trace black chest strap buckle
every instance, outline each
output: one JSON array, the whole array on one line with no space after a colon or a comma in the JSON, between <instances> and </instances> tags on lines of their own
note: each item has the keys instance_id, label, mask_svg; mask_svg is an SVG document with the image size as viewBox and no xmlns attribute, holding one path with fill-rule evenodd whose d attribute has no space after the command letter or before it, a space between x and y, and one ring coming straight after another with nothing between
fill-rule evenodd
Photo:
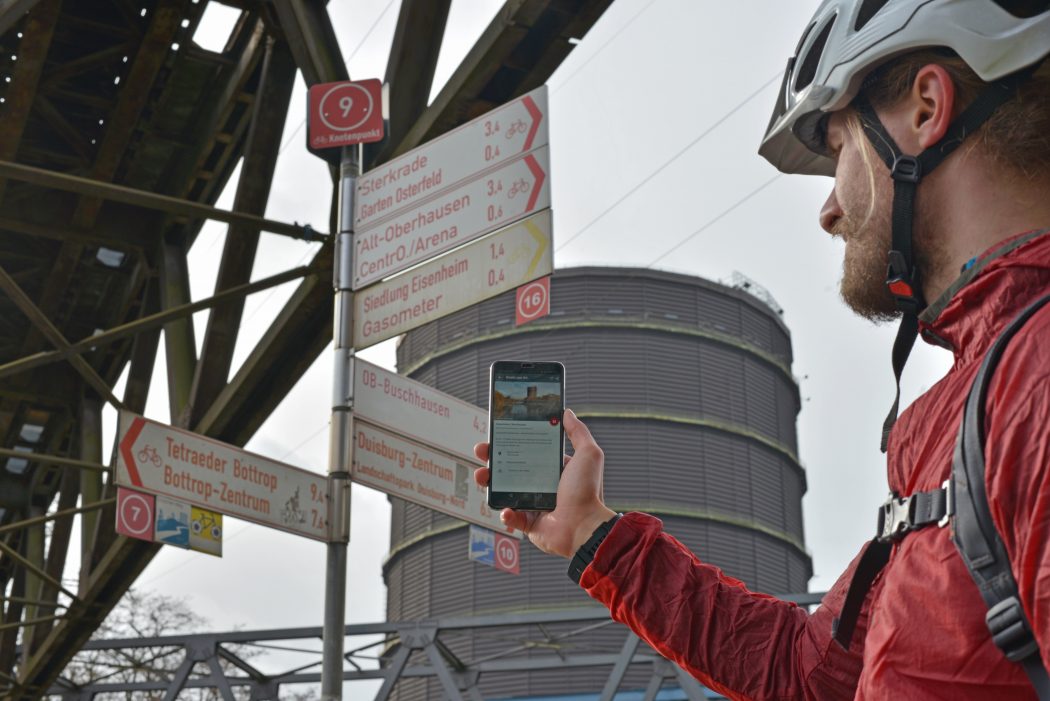
<instances>
[{"instance_id":1,"label":"black chest strap buckle","mask_svg":"<svg viewBox=\"0 0 1050 701\"><path fill-rule=\"evenodd\" d=\"M848 650L860 612L875 579L888 562L894 544L912 532L933 524L943 527L949 523L954 510L950 480L945 480L940 489L917 493L907 497L898 497L892 493L879 509L876 537L866 545L852 576L839 616L833 622L833 637L843 648Z\"/></svg>"},{"instance_id":2,"label":"black chest strap buckle","mask_svg":"<svg viewBox=\"0 0 1050 701\"><path fill-rule=\"evenodd\" d=\"M945 480L940 489L917 493L907 497L898 497L891 493L879 509L876 539L882 542L890 542L899 540L911 532L933 524L943 527L948 524L952 512L950 480Z\"/></svg>"}]
</instances>

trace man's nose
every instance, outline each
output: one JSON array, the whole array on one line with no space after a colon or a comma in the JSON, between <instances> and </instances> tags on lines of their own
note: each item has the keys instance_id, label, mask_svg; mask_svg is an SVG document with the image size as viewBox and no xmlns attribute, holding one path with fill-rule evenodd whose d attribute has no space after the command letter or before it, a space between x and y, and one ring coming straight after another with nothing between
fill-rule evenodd
<instances>
[{"instance_id":1,"label":"man's nose","mask_svg":"<svg viewBox=\"0 0 1050 701\"><path fill-rule=\"evenodd\" d=\"M822 208L819 215L820 226L829 234L834 233L834 228L836 224L843 215L841 208L838 203L834 188L833 188Z\"/></svg>"}]
</instances>

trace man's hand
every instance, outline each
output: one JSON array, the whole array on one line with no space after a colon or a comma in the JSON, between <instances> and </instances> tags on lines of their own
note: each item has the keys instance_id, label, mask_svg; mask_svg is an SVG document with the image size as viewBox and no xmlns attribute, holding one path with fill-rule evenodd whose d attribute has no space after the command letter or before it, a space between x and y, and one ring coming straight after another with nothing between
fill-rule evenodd
<instances>
[{"instance_id":1,"label":"man's hand","mask_svg":"<svg viewBox=\"0 0 1050 701\"><path fill-rule=\"evenodd\" d=\"M563 421L565 430L574 449L574 455L566 460L557 493L557 508L550 512L503 510L500 517L506 525L522 530L540 550L570 559L579 547L586 542L597 527L616 514L603 504L603 471L604 455L584 423L579 420L571 410L565 410ZM490 479L489 468L483 467L475 470L475 479L479 486L487 487ZM474 450L479 459L488 462L489 443L478 443Z\"/></svg>"}]
</instances>

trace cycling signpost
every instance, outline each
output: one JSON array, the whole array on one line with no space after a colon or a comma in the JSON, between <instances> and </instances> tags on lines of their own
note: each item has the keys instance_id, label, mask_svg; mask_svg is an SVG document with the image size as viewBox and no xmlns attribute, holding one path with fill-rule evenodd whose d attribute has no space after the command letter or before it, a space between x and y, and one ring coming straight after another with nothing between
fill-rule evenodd
<instances>
[{"instance_id":1,"label":"cycling signpost","mask_svg":"<svg viewBox=\"0 0 1050 701\"><path fill-rule=\"evenodd\" d=\"M122 488L186 504L186 519L172 518L172 508L168 509L168 531L186 528L186 538L194 535L213 540L221 523L208 513L224 514L321 541L327 541L328 503L328 484L325 476L268 459L231 445L147 419L129 412L121 412L118 431L118 459L116 465L116 484ZM117 526L124 525L126 531L141 531L141 511L145 500L130 499ZM204 511L195 520L191 506Z\"/></svg>"}]
</instances>

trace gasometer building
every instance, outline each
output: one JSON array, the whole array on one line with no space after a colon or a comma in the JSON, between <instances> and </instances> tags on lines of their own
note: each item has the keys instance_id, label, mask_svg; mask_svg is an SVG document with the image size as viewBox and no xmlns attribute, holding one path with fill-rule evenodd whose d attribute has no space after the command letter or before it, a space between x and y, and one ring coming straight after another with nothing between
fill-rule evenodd
<instances>
[{"instance_id":1,"label":"gasometer building","mask_svg":"<svg viewBox=\"0 0 1050 701\"><path fill-rule=\"evenodd\" d=\"M662 519L666 529L696 553L758 591L773 593L804 592L813 569L804 544L801 503L807 480L797 455L796 419L800 406L798 386L791 372L791 337L772 298L757 297L749 281L729 286L689 276L646 269L587 267L558 270L551 280L551 315L516 328L514 294L497 297L412 331L402 338L397 351L399 372L486 408L490 363L502 359L558 360L566 365L566 402L588 425L606 454L605 497L611 509L646 511ZM522 543L520 575L515 576L468 560L468 525L430 510L392 497L391 551L384 565L389 621L549 610L594 604L566 575L567 562ZM478 687L485 699L561 697L600 692L610 669L578 668L482 676ZM618 626L607 626L565 639L573 652L616 652L624 642L624 630ZM467 635L442 641L462 661L480 660L508 647L507 639ZM403 700L443 698L437 680L401 679L394 696ZM625 676L620 691L643 689L650 672L640 669ZM543 634L551 641L559 641L559 629L554 625Z\"/></svg>"}]
</instances>

